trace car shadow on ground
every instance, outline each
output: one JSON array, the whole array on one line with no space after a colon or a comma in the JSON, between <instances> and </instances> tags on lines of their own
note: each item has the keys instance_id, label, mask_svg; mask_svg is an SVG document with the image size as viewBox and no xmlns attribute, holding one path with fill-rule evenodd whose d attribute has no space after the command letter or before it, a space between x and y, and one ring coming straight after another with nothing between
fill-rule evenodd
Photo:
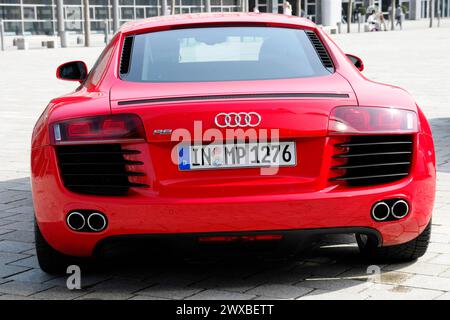
<instances>
[{"instance_id":1,"label":"car shadow on ground","mask_svg":"<svg viewBox=\"0 0 450 320\"><path fill-rule=\"evenodd\" d=\"M450 171L450 118L434 118L429 120L430 125L432 130L435 145L436 153L437 171L449 173Z\"/></svg>"}]
</instances>

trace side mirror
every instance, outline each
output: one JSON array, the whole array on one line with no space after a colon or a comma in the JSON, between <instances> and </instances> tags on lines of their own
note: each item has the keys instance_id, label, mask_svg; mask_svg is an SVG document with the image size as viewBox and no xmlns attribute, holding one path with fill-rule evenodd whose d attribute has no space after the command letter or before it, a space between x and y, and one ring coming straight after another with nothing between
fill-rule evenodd
<instances>
[{"instance_id":1,"label":"side mirror","mask_svg":"<svg viewBox=\"0 0 450 320\"><path fill-rule=\"evenodd\" d=\"M63 64L58 67L56 73L57 78L62 80L73 81L83 82L87 77L88 71L87 72L87 67L85 63L81 61L72 61Z\"/></svg>"},{"instance_id":2,"label":"side mirror","mask_svg":"<svg viewBox=\"0 0 450 320\"><path fill-rule=\"evenodd\" d=\"M345 55L349 58L349 59L355 66L359 71L363 71L364 69L364 64L362 60L358 57L354 55L348 54Z\"/></svg>"}]
</instances>

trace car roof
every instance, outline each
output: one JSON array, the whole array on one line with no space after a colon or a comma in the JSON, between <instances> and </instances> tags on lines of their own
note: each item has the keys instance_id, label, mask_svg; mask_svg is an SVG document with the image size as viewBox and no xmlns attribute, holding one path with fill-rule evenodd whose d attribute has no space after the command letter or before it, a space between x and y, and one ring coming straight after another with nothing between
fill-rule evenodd
<instances>
[{"instance_id":1,"label":"car roof","mask_svg":"<svg viewBox=\"0 0 450 320\"><path fill-rule=\"evenodd\" d=\"M237 24L241 23L246 24L253 24L263 23L281 26L293 26L311 28L316 28L316 25L310 20L296 16L292 16L279 14L257 13L248 13L235 12L231 13L208 13L188 14L161 16L154 17L146 19L133 21L126 23L121 27L120 31L123 33L139 33L147 30L190 25L199 25L204 24L208 25L215 24Z\"/></svg>"}]
</instances>

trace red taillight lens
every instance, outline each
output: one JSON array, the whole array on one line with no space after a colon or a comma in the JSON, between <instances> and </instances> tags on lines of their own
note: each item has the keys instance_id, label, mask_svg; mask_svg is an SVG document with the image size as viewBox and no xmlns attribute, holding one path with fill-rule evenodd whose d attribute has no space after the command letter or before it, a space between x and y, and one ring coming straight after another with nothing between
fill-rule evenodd
<instances>
[{"instance_id":1,"label":"red taillight lens","mask_svg":"<svg viewBox=\"0 0 450 320\"><path fill-rule=\"evenodd\" d=\"M122 119L106 119L102 122L101 129L105 135L111 135L109 134L117 135L122 135L127 134L128 130L126 121Z\"/></svg>"},{"instance_id":2,"label":"red taillight lens","mask_svg":"<svg viewBox=\"0 0 450 320\"><path fill-rule=\"evenodd\" d=\"M328 128L330 134L348 134L381 133L410 133L417 132L418 128L417 120L417 116L415 112L408 110L394 108L374 107L337 107L332 112L330 116Z\"/></svg>"},{"instance_id":3,"label":"red taillight lens","mask_svg":"<svg viewBox=\"0 0 450 320\"><path fill-rule=\"evenodd\" d=\"M79 121L81 122L70 123L68 124L67 129L68 136L73 137L79 137L88 136L91 134L92 130L91 126L91 122L87 121Z\"/></svg>"},{"instance_id":4,"label":"red taillight lens","mask_svg":"<svg viewBox=\"0 0 450 320\"><path fill-rule=\"evenodd\" d=\"M73 119L63 121L52 124L51 129L53 144L64 144L85 143L89 141L93 141L97 142L103 140L107 141L116 140L126 140L145 139L145 132L141 121L138 116L130 114L122 114L120 115L112 115Z\"/></svg>"}]
</instances>

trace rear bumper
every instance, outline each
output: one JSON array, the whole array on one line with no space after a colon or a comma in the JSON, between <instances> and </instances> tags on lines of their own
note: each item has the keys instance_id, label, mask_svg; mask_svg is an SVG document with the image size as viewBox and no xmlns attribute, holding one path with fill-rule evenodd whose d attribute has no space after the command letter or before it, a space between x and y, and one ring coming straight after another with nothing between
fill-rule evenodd
<instances>
[{"instance_id":1,"label":"rear bumper","mask_svg":"<svg viewBox=\"0 0 450 320\"><path fill-rule=\"evenodd\" d=\"M381 245L382 239L380 234L376 229L360 227L352 227L348 228L336 228L264 231L229 232L209 233L187 233L167 234L123 235L104 238L96 244L93 253L95 257L107 258L119 255L133 254L143 252L167 255L168 252L173 253L177 256L186 256L191 257L200 254L208 258L226 256L229 252L234 257L251 257L261 254L268 255L272 254L285 256L311 246L312 242L320 237L325 235L348 234L358 233L367 235ZM209 241L204 240L209 238Z\"/></svg>"},{"instance_id":2,"label":"rear bumper","mask_svg":"<svg viewBox=\"0 0 450 320\"><path fill-rule=\"evenodd\" d=\"M411 175L403 180L378 187L362 188L330 188L314 192L270 195L245 195L237 197L177 198L143 195L136 193L126 197L94 196L75 194L65 189L60 180L51 147L44 147L38 150L33 150L32 175L33 197L37 221L44 237L55 249L66 254L77 256L91 256L99 242L110 237L137 235L162 235L235 232L307 230L325 230L345 228L349 230L368 229L377 233L383 246L399 244L413 239L421 233L430 220L434 201L435 187L435 174L434 169L426 155L419 152ZM101 211L107 215L109 224L106 230L98 233L84 233L71 231L65 223L67 212L79 209L89 209ZM376 201L391 198L405 198L410 204L411 210L407 217L397 221L375 222L370 216L370 209Z\"/></svg>"}]
</instances>

